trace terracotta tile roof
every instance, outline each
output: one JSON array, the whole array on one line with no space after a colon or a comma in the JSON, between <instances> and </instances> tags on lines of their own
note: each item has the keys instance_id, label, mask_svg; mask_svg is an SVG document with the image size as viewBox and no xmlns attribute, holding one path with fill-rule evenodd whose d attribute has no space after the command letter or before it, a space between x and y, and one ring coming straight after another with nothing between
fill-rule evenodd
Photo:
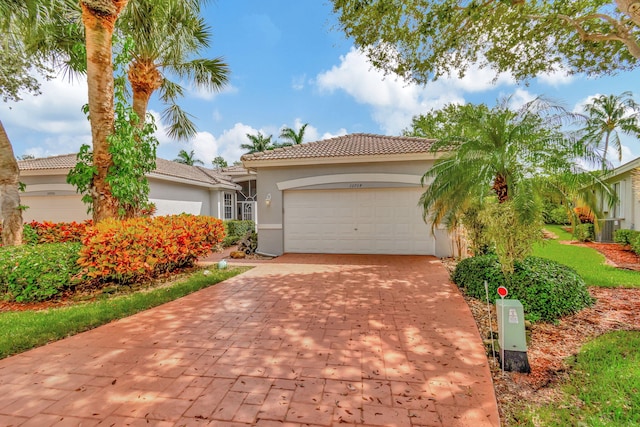
<instances>
[{"instance_id":1,"label":"terracotta tile roof","mask_svg":"<svg viewBox=\"0 0 640 427\"><path fill-rule=\"evenodd\" d=\"M74 167L76 163L76 154L64 154L66 155L50 156L52 157L30 159L26 160L19 160L18 164L20 171L29 170L63 169L70 169Z\"/></svg>"},{"instance_id":2,"label":"terracotta tile roof","mask_svg":"<svg viewBox=\"0 0 640 427\"><path fill-rule=\"evenodd\" d=\"M159 158L156 158L156 168L153 173L157 175L161 175L178 178L209 184L221 184L234 185L230 178L219 172L201 167L191 166ZM67 154L57 156L17 161L20 171L59 169L70 169L76 165L76 154Z\"/></svg>"},{"instance_id":3,"label":"terracotta tile roof","mask_svg":"<svg viewBox=\"0 0 640 427\"><path fill-rule=\"evenodd\" d=\"M388 136L356 133L339 137L261 152L243 155L241 160L245 161L258 160L270 160L293 159L339 157L401 154L414 153L424 153L429 152L434 141L429 139L413 137L395 136Z\"/></svg>"}]
</instances>

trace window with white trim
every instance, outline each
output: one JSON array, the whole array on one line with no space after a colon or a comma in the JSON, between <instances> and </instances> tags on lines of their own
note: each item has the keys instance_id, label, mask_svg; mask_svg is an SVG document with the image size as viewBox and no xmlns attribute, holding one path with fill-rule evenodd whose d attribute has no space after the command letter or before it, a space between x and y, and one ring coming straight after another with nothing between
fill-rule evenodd
<instances>
[{"instance_id":1,"label":"window with white trim","mask_svg":"<svg viewBox=\"0 0 640 427\"><path fill-rule=\"evenodd\" d=\"M230 193L224 193L224 203L223 207L224 211L223 214L224 218L222 219L228 220L233 219L233 195Z\"/></svg>"}]
</instances>

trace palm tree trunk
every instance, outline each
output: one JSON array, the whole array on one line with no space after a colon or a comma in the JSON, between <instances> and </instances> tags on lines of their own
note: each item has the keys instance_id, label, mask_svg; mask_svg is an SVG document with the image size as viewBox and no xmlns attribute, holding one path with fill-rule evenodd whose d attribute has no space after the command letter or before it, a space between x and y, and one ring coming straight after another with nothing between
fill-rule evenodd
<instances>
[{"instance_id":1,"label":"palm tree trunk","mask_svg":"<svg viewBox=\"0 0 640 427\"><path fill-rule=\"evenodd\" d=\"M19 170L10 141L1 121L0 122L0 218L2 222L2 245L7 246L22 245L22 234L23 224L22 211L20 208L19 185Z\"/></svg>"},{"instance_id":2,"label":"palm tree trunk","mask_svg":"<svg viewBox=\"0 0 640 427\"><path fill-rule=\"evenodd\" d=\"M93 148L93 163L97 170L92 183L93 215L94 222L98 222L104 219L117 216L118 206L117 202L106 179L109 168L114 164L109 149L107 137L113 133L114 123L114 82L112 56L112 36L115 23L119 14L126 5L129 0L81 0L82 18L85 28L87 64L88 99Z\"/></svg>"},{"instance_id":3,"label":"palm tree trunk","mask_svg":"<svg viewBox=\"0 0 640 427\"><path fill-rule=\"evenodd\" d=\"M163 78L154 63L150 61L136 60L131 66L128 73L128 78L131 84L133 93L133 108L139 119L138 126L142 127L144 123L146 115L149 100L154 91L162 86Z\"/></svg>"},{"instance_id":4,"label":"palm tree trunk","mask_svg":"<svg viewBox=\"0 0 640 427\"><path fill-rule=\"evenodd\" d=\"M505 176L501 174L496 174L492 188L496 194L498 198L498 203L505 203L508 199L508 188L507 181Z\"/></svg>"},{"instance_id":5,"label":"palm tree trunk","mask_svg":"<svg viewBox=\"0 0 640 427\"><path fill-rule=\"evenodd\" d=\"M605 170L607 165L606 163L606 159L609 145L609 141L611 132L609 131L607 131L605 138L605 142L602 160L602 169Z\"/></svg>"}]
</instances>

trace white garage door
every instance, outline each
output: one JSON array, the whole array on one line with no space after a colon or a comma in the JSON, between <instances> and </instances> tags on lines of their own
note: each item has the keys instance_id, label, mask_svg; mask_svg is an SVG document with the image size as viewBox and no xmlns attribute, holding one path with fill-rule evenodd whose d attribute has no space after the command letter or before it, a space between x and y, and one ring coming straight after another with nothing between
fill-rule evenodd
<instances>
[{"instance_id":1,"label":"white garage door","mask_svg":"<svg viewBox=\"0 0 640 427\"><path fill-rule=\"evenodd\" d=\"M418 201L423 190L419 188L391 188L383 189L316 190L284 191L284 242L285 252L296 253L407 254L435 254L435 243L430 226L424 223Z\"/></svg>"},{"instance_id":2,"label":"white garage door","mask_svg":"<svg viewBox=\"0 0 640 427\"><path fill-rule=\"evenodd\" d=\"M25 223L34 220L38 221L63 222L82 221L91 217L87 212L87 206L82 203L80 195L72 195L70 196L25 196L21 197L21 204L30 207L23 212L23 219Z\"/></svg>"}]
</instances>

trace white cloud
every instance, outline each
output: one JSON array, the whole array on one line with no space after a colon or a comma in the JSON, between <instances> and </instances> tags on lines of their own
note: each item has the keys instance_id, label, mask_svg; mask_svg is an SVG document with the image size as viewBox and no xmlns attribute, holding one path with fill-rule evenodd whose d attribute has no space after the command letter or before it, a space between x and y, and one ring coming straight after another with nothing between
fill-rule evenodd
<instances>
[{"instance_id":1,"label":"white cloud","mask_svg":"<svg viewBox=\"0 0 640 427\"><path fill-rule=\"evenodd\" d=\"M218 96L224 94L234 94L239 92L239 89L229 83L220 90L216 91L209 90L204 88L191 85L187 86L187 92L191 97L208 101L212 100Z\"/></svg>"},{"instance_id":2,"label":"white cloud","mask_svg":"<svg viewBox=\"0 0 640 427\"><path fill-rule=\"evenodd\" d=\"M331 138L338 136L342 136L348 133L346 129L342 128L338 129L335 133L333 132L326 132L321 135L319 131L314 125L308 124L305 130L304 138L304 142L313 142ZM295 118L293 129L297 131L301 128L304 123L300 118Z\"/></svg>"},{"instance_id":3,"label":"white cloud","mask_svg":"<svg viewBox=\"0 0 640 427\"><path fill-rule=\"evenodd\" d=\"M219 144L215 137L210 132L198 132L191 142L194 151L195 157L203 162L205 166L210 166L213 159L218 155L219 149Z\"/></svg>"},{"instance_id":4,"label":"white cloud","mask_svg":"<svg viewBox=\"0 0 640 427\"><path fill-rule=\"evenodd\" d=\"M509 107L516 110L522 107L527 103L534 100L538 96L531 93L526 90L518 88L509 98Z\"/></svg>"},{"instance_id":5,"label":"white cloud","mask_svg":"<svg viewBox=\"0 0 640 427\"><path fill-rule=\"evenodd\" d=\"M575 104L573 109L572 112L577 113L584 113L585 111L585 106L588 104L592 103L593 100L601 96L601 94L597 93L592 95L591 95L579 101Z\"/></svg>"},{"instance_id":6,"label":"white cloud","mask_svg":"<svg viewBox=\"0 0 640 427\"><path fill-rule=\"evenodd\" d=\"M339 90L346 92L358 102L372 107L372 116L383 131L389 134L397 134L410 125L412 116L434 109L438 109L449 103L464 103L464 94L485 91L501 85L515 85L514 79L506 74L496 75L491 69L472 66L462 79L454 77L456 73L421 86L390 76L385 76L383 72L372 67L364 54L353 48L345 55L340 57L340 64L316 76L316 84L320 91L329 93Z\"/></svg>"},{"instance_id":7,"label":"white cloud","mask_svg":"<svg viewBox=\"0 0 640 427\"><path fill-rule=\"evenodd\" d=\"M72 83L62 76L58 76L51 80L41 82L42 95L36 96L25 96L22 101L15 103L6 103L0 104L0 113L5 126L13 126L22 128L29 131L69 135L81 135L90 133L90 124L81 109L88 101L88 93L86 81L82 79L77 79Z\"/></svg>"},{"instance_id":8,"label":"white cloud","mask_svg":"<svg viewBox=\"0 0 640 427\"><path fill-rule=\"evenodd\" d=\"M537 76L537 79L542 83L556 88L563 85L568 85L574 81L574 76L570 74L565 70L560 69L555 71L543 73Z\"/></svg>"},{"instance_id":9,"label":"white cloud","mask_svg":"<svg viewBox=\"0 0 640 427\"><path fill-rule=\"evenodd\" d=\"M254 134L259 132L259 130L242 123L237 123L230 129L226 130L217 138L219 149L219 155L220 155L231 164L240 159L241 155L246 152L239 146L249 142L245 134Z\"/></svg>"},{"instance_id":10,"label":"white cloud","mask_svg":"<svg viewBox=\"0 0 640 427\"><path fill-rule=\"evenodd\" d=\"M307 78L306 74L303 74L298 76L294 76L292 79L291 87L295 90L300 90L304 89Z\"/></svg>"}]
</instances>

